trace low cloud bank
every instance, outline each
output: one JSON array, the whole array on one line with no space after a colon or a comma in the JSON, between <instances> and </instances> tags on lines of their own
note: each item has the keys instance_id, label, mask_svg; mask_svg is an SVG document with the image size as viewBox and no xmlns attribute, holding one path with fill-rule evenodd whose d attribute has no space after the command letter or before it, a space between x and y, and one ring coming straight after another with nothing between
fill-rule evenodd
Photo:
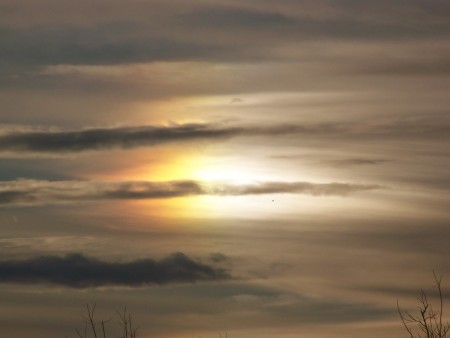
<instances>
[{"instance_id":1,"label":"low cloud bank","mask_svg":"<svg viewBox=\"0 0 450 338\"><path fill-rule=\"evenodd\" d=\"M223 269L219 268L196 261L182 253L176 253L160 260L148 259L143 259L127 262L107 262L77 253L61 256L42 256L25 260L6 260L0 261L0 282L5 282L25 284L50 283L72 288L83 288L105 286L130 286L135 287L154 284L159 285L174 283L192 283L202 281L215 281L231 279L230 275Z\"/></svg>"}]
</instances>

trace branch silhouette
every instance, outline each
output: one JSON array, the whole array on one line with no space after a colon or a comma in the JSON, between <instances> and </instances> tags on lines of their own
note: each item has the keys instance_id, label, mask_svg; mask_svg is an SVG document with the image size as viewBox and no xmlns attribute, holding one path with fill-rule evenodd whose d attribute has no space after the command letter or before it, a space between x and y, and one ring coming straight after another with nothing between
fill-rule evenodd
<instances>
[{"instance_id":1,"label":"branch silhouette","mask_svg":"<svg viewBox=\"0 0 450 338\"><path fill-rule=\"evenodd\" d=\"M397 309L402 323L410 338L447 338L450 328L450 324L447 322L443 323L443 296L441 284L442 280L442 276L437 276L435 272L433 272L434 280L434 285L438 292L438 310L436 310L425 291L422 289L417 299L419 303L417 307L418 308L416 313L412 313L408 311L401 311L399 303L397 299Z\"/></svg>"},{"instance_id":2,"label":"branch silhouette","mask_svg":"<svg viewBox=\"0 0 450 338\"><path fill-rule=\"evenodd\" d=\"M87 338L91 337L98 338L108 338L106 329L106 325L112 318L105 320L97 320L95 316L96 305L95 303L92 305L86 304L86 314L81 316L85 325L81 331L76 328L75 331L78 338ZM122 335L116 338L137 338L137 332L138 328L134 325L133 318L126 307L121 311L117 311L118 318L118 322L122 330Z\"/></svg>"}]
</instances>

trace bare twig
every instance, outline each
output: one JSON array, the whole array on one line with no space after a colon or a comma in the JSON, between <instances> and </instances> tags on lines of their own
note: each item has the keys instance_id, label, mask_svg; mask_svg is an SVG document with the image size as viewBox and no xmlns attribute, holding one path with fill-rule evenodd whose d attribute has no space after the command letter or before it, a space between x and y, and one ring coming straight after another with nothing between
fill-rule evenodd
<instances>
[{"instance_id":1,"label":"bare twig","mask_svg":"<svg viewBox=\"0 0 450 338\"><path fill-rule=\"evenodd\" d=\"M119 317L119 321L123 331L123 336L120 338L135 338L137 337L137 333L138 327L134 326L133 321L133 319L129 311L127 311L126 306L123 311L123 312L116 311Z\"/></svg>"},{"instance_id":2,"label":"bare twig","mask_svg":"<svg viewBox=\"0 0 450 338\"><path fill-rule=\"evenodd\" d=\"M442 319L443 317L443 296L441 284L442 276L438 277L434 271L433 273L435 285L438 291L439 301L439 311L436 311L433 306L424 290L421 290L420 294L417 298L419 302L418 309L418 314L411 314L410 312L401 310L397 300L397 309L402 323L410 338L447 338L447 334L450 329L450 325L448 322L444 324Z\"/></svg>"},{"instance_id":3,"label":"bare twig","mask_svg":"<svg viewBox=\"0 0 450 338\"><path fill-rule=\"evenodd\" d=\"M106 327L106 323L112 319L110 318L106 320L96 321L95 314L96 304L90 305L86 305L86 310L87 314L81 316L83 320L84 324L84 335L78 329L74 329L78 338L88 338L88 331L91 332L90 338L92 334L94 338L100 338L99 335L103 338L107 338ZM119 323L123 331L123 335L119 338L137 338L137 333L138 327L134 326L133 318L125 306L123 312L116 311L119 318ZM99 325L101 328L101 332L100 334L98 329Z\"/></svg>"}]
</instances>

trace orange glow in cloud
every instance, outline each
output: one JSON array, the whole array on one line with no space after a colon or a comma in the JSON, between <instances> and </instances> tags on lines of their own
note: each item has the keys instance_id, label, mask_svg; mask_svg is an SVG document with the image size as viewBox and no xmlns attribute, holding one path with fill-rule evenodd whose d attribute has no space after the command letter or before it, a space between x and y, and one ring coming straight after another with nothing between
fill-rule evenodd
<instances>
[{"instance_id":1,"label":"orange glow in cloud","mask_svg":"<svg viewBox=\"0 0 450 338\"><path fill-rule=\"evenodd\" d=\"M181 154L168 154L164 161L158 161L159 167L152 166L140 168L133 174L134 180L157 181L186 180L194 180L202 183L207 186L222 183L239 185L267 181L279 181L280 178L269 172L268 169L250 161L246 163L241 159L232 157L220 159L203 153L186 152ZM244 196L221 196L203 195L201 196L190 196L168 199L137 201L136 203L153 216L169 218L214 218L219 217L258 218L279 213L285 214L295 209L289 196L277 197L277 200L285 202L278 204L275 210L274 196L263 195L259 196L248 195Z\"/></svg>"},{"instance_id":2,"label":"orange glow in cloud","mask_svg":"<svg viewBox=\"0 0 450 338\"><path fill-rule=\"evenodd\" d=\"M194 173L196 166L201 160L201 156L198 152L185 150L181 154L179 150L169 147L165 147L152 154L153 158L150 163L120 173L121 180L152 181L165 181L188 180L194 179ZM165 199L158 199L135 201L132 202L139 207L143 213L151 216L167 218L195 217L195 209L192 204L197 197L193 196L184 197Z\"/></svg>"},{"instance_id":3,"label":"orange glow in cloud","mask_svg":"<svg viewBox=\"0 0 450 338\"><path fill-rule=\"evenodd\" d=\"M218 143L198 140L194 143L190 143L186 146L178 144L167 144L156 147L136 149L127 153L127 157L122 159L128 163L125 169L113 170L88 178L93 179L112 181L162 181L193 180L207 184L222 183L238 185L269 181L318 181L318 177L313 177L310 170L306 170L297 165L294 169L285 167L283 162L269 159L270 150L266 149L254 150L251 143L239 145L253 155L247 156L237 155L234 142ZM282 194L275 196L264 195L256 196L249 195L243 196L188 196L176 198L143 200L127 202L143 213L152 217L173 218L211 218L220 217L259 218L277 215L286 215L305 208L312 209L316 202L310 196L295 196ZM176 100L168 101L157 109L163 111L170 108L177 114L176 104L186 107L186 105L208 105L208 100L196 98L189 98L181 103ZM192 120L181 120L176 117L176 123L185 123L196 122ZM154 121L148 121L152 124L162 123ZM121 152L117 152L116 156L123 156ZM300 207L297 201L301 201Z\"/></svg>"},{"instance_id":4,"label":"orange glow in cloud","mask_svg":"<svg viewBox=\"0 0 450 338\"><path fill-rule=\"evenodd\" d=\"M161 181L192 180L200 182L206 186L218 184L229 184L236 185L272 181L292 181L306 179L305 173L297 167L295 172L288 172L270 165L267 160L263 163L256 158L245 158L228 153L224 155L222 149L203 147L193 149L189 147L180 149L180 146L165 146L150 150L145 149L135 152L137 166L132 168L132 158L128 169L108 175L108 180L117 181ZM214 218L218 217L243 218L259 218L276 215L280 216L287 215L300 209L311 208L315 198L283 194L277 195L215 196L211 195L187 196L177 198L142 200L127 202L137 208L136 212L152 217L171 218ZM300 200L302 205L297 205Z\"/></svg>"}]
</instances>

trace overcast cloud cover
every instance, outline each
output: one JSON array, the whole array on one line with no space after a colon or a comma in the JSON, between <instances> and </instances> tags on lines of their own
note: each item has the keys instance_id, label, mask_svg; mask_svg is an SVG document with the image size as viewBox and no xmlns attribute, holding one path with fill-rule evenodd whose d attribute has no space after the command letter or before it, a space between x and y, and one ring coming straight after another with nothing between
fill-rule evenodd
<instances>
[{"instance_id":1,"label":"overcast cloud cover","mask_svg":"<svg viewBox=\"0 0 450 338\"><path fill-rule=\"evenodd\" d=\"M158 336L182 338L207 337L226 331L230 337L402 337L403 330L396 311L397 298L403 308L414 309L416 289L432 290L432 270L444 274L444 290L449 290L449 253L450 125L450 2L445 0L299 0L256 0L131 1L0 0L0 299L0 325L5 336L45 338L70 336L86 303L97 303L98 314L107 318L125 306L133 313L142 337Z\"/></svg>"}]
</instances>

